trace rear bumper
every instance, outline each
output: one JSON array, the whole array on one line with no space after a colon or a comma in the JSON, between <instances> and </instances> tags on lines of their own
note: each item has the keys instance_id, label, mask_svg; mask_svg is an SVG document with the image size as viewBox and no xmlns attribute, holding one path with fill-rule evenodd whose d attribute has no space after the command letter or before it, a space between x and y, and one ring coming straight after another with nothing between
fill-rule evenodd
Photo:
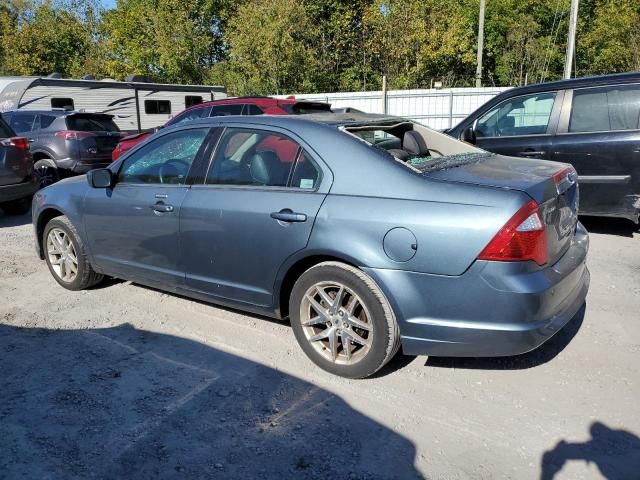
<instances>
[{"instance_id":1,"label":"rear bumper","mask_svg":"<svg viewBox=\"0 0 640 480\"><path fill-rule=\"evenodd\" d=\"M405 354L462 357L487 357L517 355L533 350L549 339L571 320L584 304L590 280L590 275L585 263L589 243L587 231L579 223L577 233L569 250L554 265L541 270L529 262L520 263L477 261L461 276L441 276L394 270L366 269L384 290L393 307L400 326L402 347Z\"/></svg>"},{"instance_id":2,"label":"rear bumper","mask_svg":"<svg viewBox=\"0 0 640 480\"><path fill-rule=\"evenodd\" d=\"M18 184L4 185L0 186L0 202L6 202L28 197L34 194L39 189L39 183L38 179L35 175L31 175L27 181Z\"/></svg>"}]
</instances>

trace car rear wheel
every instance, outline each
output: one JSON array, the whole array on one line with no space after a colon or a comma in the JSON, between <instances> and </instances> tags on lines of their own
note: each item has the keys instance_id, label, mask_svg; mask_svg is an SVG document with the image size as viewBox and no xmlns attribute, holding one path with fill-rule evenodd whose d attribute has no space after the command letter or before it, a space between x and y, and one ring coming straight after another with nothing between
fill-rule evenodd
<instances>
[{"instance_id":1,"label":"car rear wheel","mask_svg":"<svg viewBox=\"0 0 640 480\"><path fill-rule=\"evenodd\" d=\"M0 204L0 208L8 215L21 215L26 214L29 210L31 206L31 197L26 197L28 198L24 198L3 203Z\"/></svg>"},{"instance_id":2,"label":"car rear wheel","mask_svg":"<svg viewBox=\"0 0 640 480\"><path fill-rule=\"evenodd\" d=\"M103 276L92 269L86 254L84 245L75 228L65 215L53 219L46 225L43 235L43 243L45 258L50 271L56 281L65 288L71 290L83 290L100 282Z\"/></svg>"},{"instance_id":3,"label":"car rear wheel","mask_svg":"<svg viewBox=\"0 0 640 480\"><path fill-rule=\"evenodd\" d=\"M34 170L38 177L40 181L40 188L43 188L56 182L60 180L60 175L58 170L55 164L52 160L48 159L42 159L35 162L34 166Z\"/></svg>"},{"instance_id":4,"label":"car rear wheel","mask_svg":"<svg viewBox=\"0 0 640 480\"><path fill-rule=\"evenodd\" d=\"M394 356L399 347L399 329L392 310L382 291L368 275L354 267L338 262L324 262L309 269L298 279L292 291L289 308L292 327L297 340L303 350L314 363L323 369L337 375L349 378L365 378L376 372Z\"/></svg>"}]
</instances>

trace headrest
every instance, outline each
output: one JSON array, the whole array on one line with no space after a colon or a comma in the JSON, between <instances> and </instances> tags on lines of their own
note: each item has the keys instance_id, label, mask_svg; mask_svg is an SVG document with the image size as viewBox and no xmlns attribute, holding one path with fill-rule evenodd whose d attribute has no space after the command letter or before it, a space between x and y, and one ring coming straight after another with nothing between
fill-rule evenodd
<instances>
[{"instance_id":1,"label":"headrest","mask_svg":"<svg viewBox=\"0 0 640 480\"><path fill-rule=\"evenodd\" d=\"M405 161L409 159L410 155L408 152L402 149L389 149L386 151L398 159L402 161Z\"/></svg>"},{"instance_id":2,"label":"headrest","mask_svg":"<svg viewBox=\"0 0 640 480\"><path fill-rule=\"evenodd\" d=\"M429 150L422 136L416 131L411 130L406 132L405 133L403 139L403 150L407 151L409 154L418 156L429 155Z\"/></svg>"}]
</instances>

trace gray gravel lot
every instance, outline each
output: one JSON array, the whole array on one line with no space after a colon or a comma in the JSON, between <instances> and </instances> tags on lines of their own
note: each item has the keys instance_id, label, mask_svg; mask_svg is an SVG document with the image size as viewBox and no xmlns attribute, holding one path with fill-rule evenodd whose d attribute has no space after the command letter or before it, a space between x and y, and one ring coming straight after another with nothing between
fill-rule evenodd
<instances>
[{"instance_id":1,"label":"gray gravel lot","mask_svg":"<svg viewBox=\"0 0 640 480\"><path fill-rule=\"evenodd\" d=\"M220 308L116 280L88 292L67 292L56 284L35 254L29 217L4 217L0 212L0 429L0 478L340 478L529 479L640 479L640 234L634 225L622 221L589 219L586 226L592 231L589 264L593 278L586 306L553 340L531 354L503 359L447 359L398 357L375 378L358 382L337 378L318 370L303 356L287 324Z\"/></svg>"}]
</instances>

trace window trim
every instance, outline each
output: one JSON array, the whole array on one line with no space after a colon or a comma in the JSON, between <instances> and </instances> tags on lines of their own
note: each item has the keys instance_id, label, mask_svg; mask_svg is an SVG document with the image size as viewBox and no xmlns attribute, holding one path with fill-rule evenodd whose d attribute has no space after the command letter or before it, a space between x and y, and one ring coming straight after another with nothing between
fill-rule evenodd
<instances>
[{"instance_id":1,"label":"window trim","mask_svg":"<svg viewBox=\"0 0 640 480\"><path fill-rule=\"evenodd\" d=\"M311 153L312 151L305 142L299 140L289 133L285 133L279 129L274 129L264 125L239 124L237 125L217 125L221 132L211 152L206 171L201 183L192 184L193 187L208 187L238 190L271 191L302 192L311 193L317 193L322 185L325 177L325 173L321 163L317 160L315 152ZM206 183L209 173L215 162L216 155L220 146L221 141L228 129L243 129L260 130L284 136L295 142L298 146L298 150L287 180L287 186L234 185L232 184L214 184ZM316 186L312 189L307 189L291 186L291 181L302 150L310 156L318 170L319 178Z\"/></svg>"},{"instance_id":2,"label":"window trim","mask_svg":"<svg viewBox=\"0 0 640 480\"><path fill-rule=\"evenodd\" d=\"M550 113L546 131L544 133L530 134L495 136L477 137L478 140L510 138L539 137L554 135L557 130L563 104L565 90L544 90L544 91L525 93L508 97L492 105L477 116L471 125L476 132L478 121L490 111L508 101L518 98L544 94L555 93L554 102Z\"/></svg>"},{"instance_id":3,"label":"window trim","mask_svg":"<svg viewBox=\"0 0 640 480\"><path fill-rule=\"evenodd\" d=\"M596 134L613 133L636 132L640 132L640 127L636 129L612 130L602 130L586 132L570 132L569 129L570 122L573 106L574 92L578 90L598 89L628 86L632 86L634 85L640 88L640 83L630 82L628 83L617 83L597 85L574 88L566 90L565 99L560 122L558 126L557 135L575 135Z\"/></svg>"}]
</instances>

